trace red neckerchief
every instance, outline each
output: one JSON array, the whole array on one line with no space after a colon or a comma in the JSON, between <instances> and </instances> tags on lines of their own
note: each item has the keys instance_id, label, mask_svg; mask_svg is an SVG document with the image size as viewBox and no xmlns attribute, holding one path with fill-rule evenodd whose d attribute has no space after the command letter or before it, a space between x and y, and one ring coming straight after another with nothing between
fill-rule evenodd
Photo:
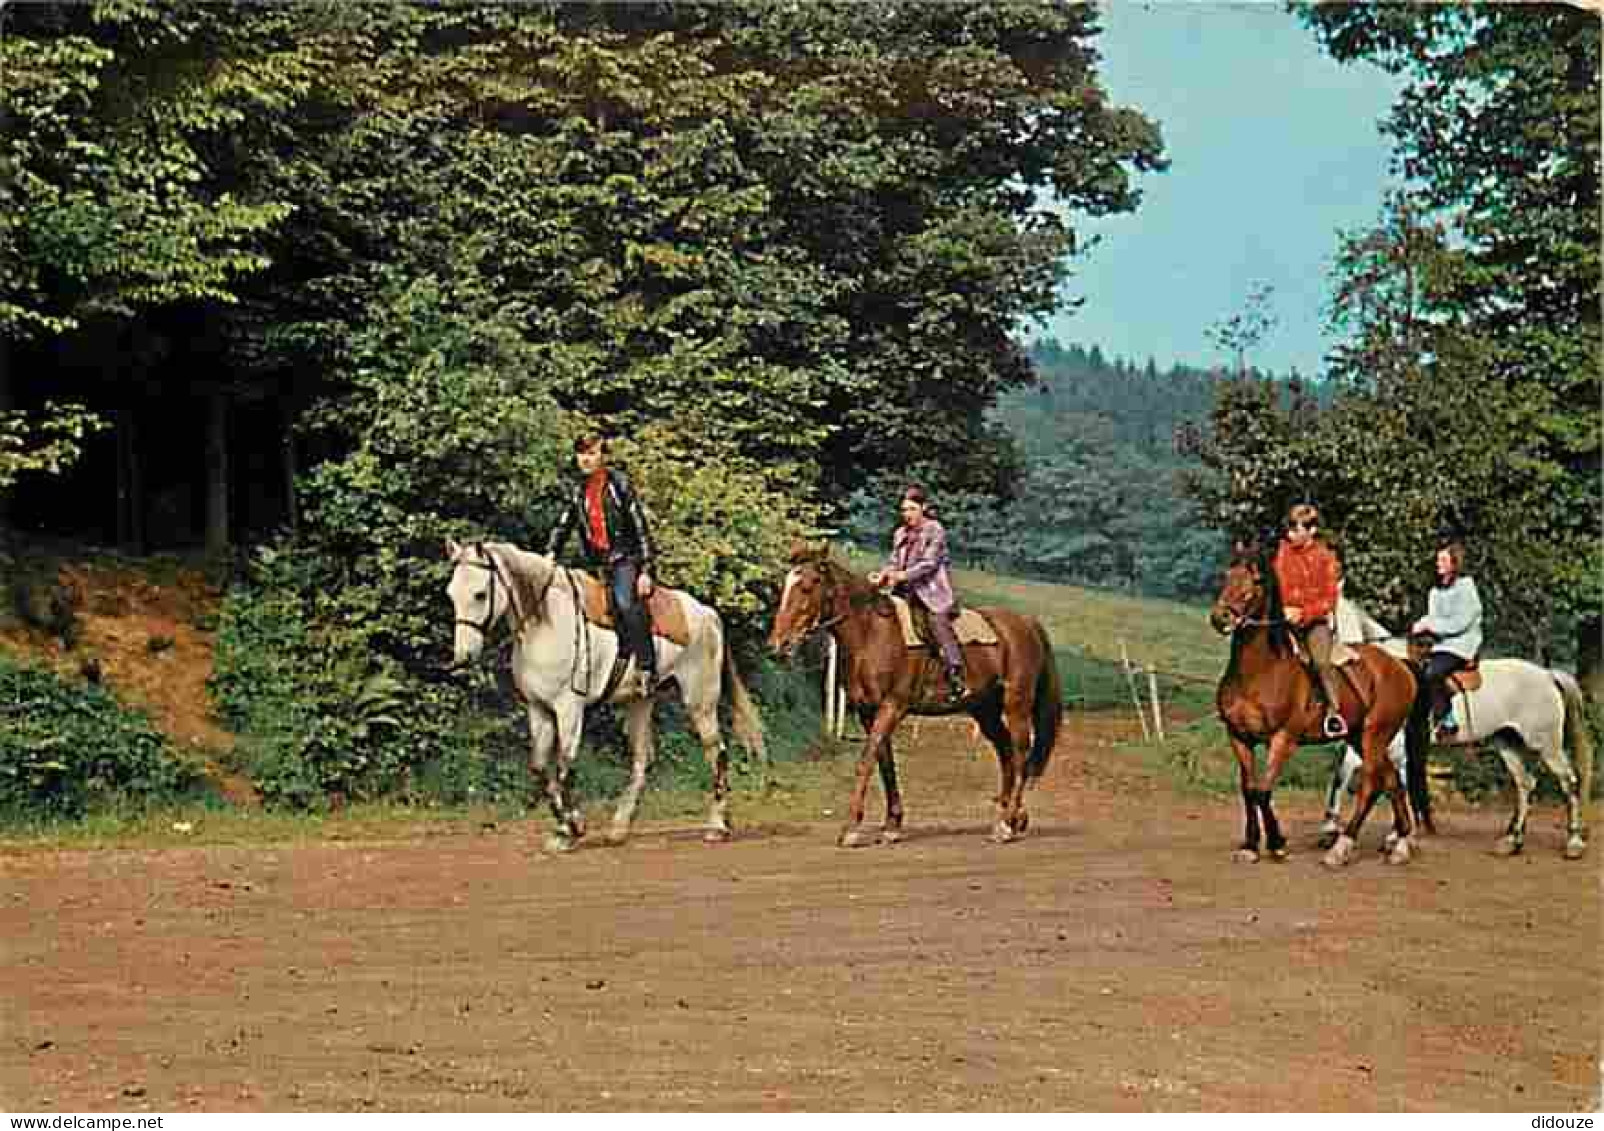
<instances>
[{"instance_id":1,"label":"red neckerchief","mask_svg":"<svg viewBox=\"0 0 1604 1131\"><path fill-rule=\"evenodd\" d=\"M599 551L605 553L610 547L604 508L605 493L607 488L607 472L605 468L600 468L588 477L584 488L586 512L592 545Z\"/></svg>"}]
</instances>

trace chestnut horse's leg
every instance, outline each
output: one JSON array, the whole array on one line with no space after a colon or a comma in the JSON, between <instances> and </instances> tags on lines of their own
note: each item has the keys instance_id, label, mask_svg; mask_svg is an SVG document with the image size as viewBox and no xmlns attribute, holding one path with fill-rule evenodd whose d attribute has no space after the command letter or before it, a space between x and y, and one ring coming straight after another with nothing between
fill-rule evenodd
<instances>
[{"instance_id":1,"label":"chestnut horse's leg","mask_svg":"<svg viewBox=\"0 0 1604 1131\"><path fill-rule=\"evenodd\" d=\"M992 702L976 710L973 716L982 733L993 744L999 767L999 788L995 800L996 815L991 838L999 844L1010 840L1014 834L1009 804L1017 785L1022 785L1023 773L1023 757L1015 758L1016 743L1004 721L1002 705Z\"/></svg>"},{"instance_id":2,"label":"chestnut horse's leg","mask_svg":"<svg viewBox=\"0 0 1604 1131\"><path fill-rule=\"evenodd\" d=\"M1298 741L1295 733L1283 730L1272 735L1269 743L1265 771L1258 792L1258 802L1262 811L1265 833L1266 848L1274 859L1283 860L1287 857L1286 838L1273 812L1271 798L1274 787L1286 762L1298 748Z\"/></svg>"},{"instance_id":3,"label":"chestnut horse's leg","mask_svg":"<svg viewBox=\"0 0 1604 1131\"><path fill-rule=\"evenodd\" d=\"M1256 862L1259 858L1260 828L1257 798L1254 750L1252 746L1232 732L1230 742L1239 767L1240 790L1245 809L1245 825L1244 840L1234 855L1235 859L1242 862Z\"/></svg>"},{"instance_id":4,"label":"chestnut horse's leg","mask_svg":"<svg viewBox=\"0 0 1604 1131\"><path fill-rule=\"evenodd\" d=\"M1033 729L1033 705L1031 696L1035 689L1033 679L1027 687L1015 686L1019 681L1010 682L1006 687L1003 708L1005 726L1012 743L1008 752L1010 786L1006 802L1006 811L1002 813L998 831L1000 840L1008 840L1023 834L1028 824L1023 798L1027 782L1026 768L1030 753Z\"/></svg>"},{"instance_id":5,"label":"chestnut horse's leg","mask_svg":"<svg viewBox=\"0 0 1604 1131\"><path fill-rule=\"evenodd\" d=\"M894 758L893 737L888 733L884 739L878 760L878 766L886 802L886 815L880 838L883 843L896 843L902 837L903 811Z\"/></svg>"},{"instance_id":6,"label":"chestnut horse's leg","mask_svg":"<svg viewBox=\"0 0 1604 1131\"><path fill-rule=\"evenodd\" d=\"M847 821L838 839L840 847L857 847L868 843L861 830L864 813L866 795L871 772L883 757L889 757L889 738L907 712L906 706L892 699L886 699L880 705L872 720L858 764L854 789L849 802Z\"/></svg>"}]
</instances>

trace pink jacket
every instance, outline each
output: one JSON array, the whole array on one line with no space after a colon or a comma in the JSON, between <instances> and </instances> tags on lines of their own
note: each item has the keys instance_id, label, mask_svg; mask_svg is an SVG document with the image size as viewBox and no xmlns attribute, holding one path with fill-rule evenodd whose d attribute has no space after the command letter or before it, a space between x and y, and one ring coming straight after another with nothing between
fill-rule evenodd
<instances>
[{"instance_id":1,"label":"pink jacket","mask_svg":"<svg viewBox=\"0 0 1604 1131\"><path fill-rule=\"evenodd\" d=\"M907 590L935 613L949 613L956 603L950 577L950 561L945 530L936 519L926 518L917 530L899 524L894 536L892 552L884 568L907 571Z\"/></svg>"}]
</instances>

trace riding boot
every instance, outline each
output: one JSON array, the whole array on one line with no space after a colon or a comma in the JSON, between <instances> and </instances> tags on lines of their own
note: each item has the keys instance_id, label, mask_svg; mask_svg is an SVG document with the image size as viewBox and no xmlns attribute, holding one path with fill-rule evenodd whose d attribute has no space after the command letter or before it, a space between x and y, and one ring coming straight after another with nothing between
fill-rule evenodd
<instances>
[{"instance_id":1,"label":"riding boot","mask_svg":"<svg viewBox=\"0 0 1604 1131\"><path fill-rule=\"evenodd\" d=\"M1319 678L1326 702L1326 713L1323 725L1323 733L1326 738L1333 739L1345 737L1348 733L1347 725L1340 712L1340 697L1336 683L1337 675L1334 668L1328 665L1323 665L1318 668Z\"/></svg>"}]
</instances>

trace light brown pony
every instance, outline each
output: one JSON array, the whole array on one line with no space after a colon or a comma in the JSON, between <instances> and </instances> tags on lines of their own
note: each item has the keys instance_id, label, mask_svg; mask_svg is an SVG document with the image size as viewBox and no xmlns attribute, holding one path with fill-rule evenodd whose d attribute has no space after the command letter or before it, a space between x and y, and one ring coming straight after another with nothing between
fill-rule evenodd
<instances>
[{"instance_id":1,"label":"light brown pony","mask_svg":"<svg viewBox=\"0 0 1604 1131\"><path fill-rule=\"evenodd\" d=\"M1286 840L1271 808L1271 793L1283 766L1302 742L1325 743L1320 730L1325 711L1305 662L1295 653L1275 576L1266 556L1255 546L1239 546L1225 573L1223 586L1209 614L1212 626L1231 637L1231 658L1217 688L1217 711L1226 726L1239 767L1246 822L1245 838L1235 857L1247 861L1259 860L1261 815L1267 849L1275 859L1286 856ZM1387 748L1409 717L1416 693L1416 677L1403 662L1373 644L1357 645L1358 659L1341 667L1339 712L1361 746L1362 774L1352 817L1323 861L1334 868L1349 862L1361 827L1382 790L1391 794L1395 826L1387 844L1390 861L1403 864L1410 856L1411 819L1400 779ZM1268 741L1268 754L1263 774L1257 772L1255 747Z\"/></svg>"},{"instance_id":2,"label":"light brown pony","mask_svg":"<svg viewBox=\"0 0 1604 1131\"><path fill-rule=\"evenodd\" d=\"M860 830L871 769L878 766L886 798L886 818L878 839L886 843L900 839L904 815L893 754L892 735L905 716L968 713L995 748L1001 773L992 838L1002 844L1025 833L1029 819L1022 800L1026 784L1039 777L1047 766L1062 720L1062 688L1051 644L1043 627L1034 619L1003 609L978 609L993 629L999 643L964 645L966 680L972 693L958 705L948 705L939 697L940 667L932 647L908 648L891 600L856 573L830 558L827 548L799 547L794 553L768 643L784 657L815 632L830 632L841 646L847 695L867 733L840 845L853 848L873 839Z\"/></svg>"}]
</instances>

